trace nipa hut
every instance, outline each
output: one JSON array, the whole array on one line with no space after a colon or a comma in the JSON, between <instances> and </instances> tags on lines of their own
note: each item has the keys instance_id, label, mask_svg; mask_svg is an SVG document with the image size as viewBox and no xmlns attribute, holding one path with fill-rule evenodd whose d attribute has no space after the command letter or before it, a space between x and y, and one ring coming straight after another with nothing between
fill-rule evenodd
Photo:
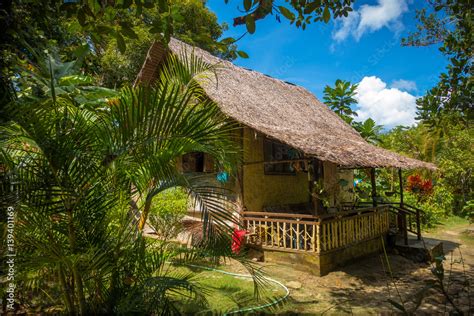
<instances>
[{"instance_id":1,"label":"nipa hut","mask_svg":"<svg viewBox=\"0 0 474 316\"><path fill-rule=\"evenodd\" d=\"M391 226L397 229L407 243L409 234L413 233L420 239L420 210L403 202L403 189L400 182L400 203L385 203L380 200L375 189L375 168L398 168L401 181L401 170L417 168L437 169L433 164L406 157L368 143L350 126L311 93L304 88L234 64L216 57L201 49L192 47L172 37L167 47L156 41L149 50L137 80L143 83L152 83L157 77L161 64L168 54L195 54L210 64L221 64L217 71L218 82L207 80L200 82L208 97L215 101L227 116L241 124L242 128L241 144L244 155L236 186L242 210L240 215L243 223L249 232L249 243L264 250L266 254L289 259L280 253L292 253L291 259L298 255L298 260L309 262L315 274L324 274L340 264L359 256L381 250L380 237L387 234ZM370 203L357 201L354 192L354 169L361 169L368 173L372 186L372 199ZM206 155L197 153L183 157L182 166L184 171L203 172L212 170L212 163Z\"/></svg>"}]
</instances>

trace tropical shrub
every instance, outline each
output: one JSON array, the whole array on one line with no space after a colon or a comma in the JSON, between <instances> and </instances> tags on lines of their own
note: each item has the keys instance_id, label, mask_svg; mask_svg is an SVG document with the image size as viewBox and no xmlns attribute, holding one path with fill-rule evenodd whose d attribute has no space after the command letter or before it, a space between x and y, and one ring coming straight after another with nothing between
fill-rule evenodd
<instances>
[{"instance_id":1,"label":"tropical shrub","mask_svg":"<svg viewBox=\"0 0 474 316\"><path fill-rule=\"evenodd\" d=\"M432 192L433 188L432 180L428 179L423 179L421 175L419 174L415 174L413 175L408 176L407 181L407 188L406 186L407 191L408 191L420 194L422 196L428 195Z\"/></svg>"},{"instance_id":2,"label":"tropical shrub","mask_svg":"<svg viewBox=\"0 0 474 316\"><path fill-rule=\"evenodd\" d=\"M229 139L235 127L228 122L212 101L202 98L202 90L192 81L199 74L188 69L197 71L211 68L198 59L192 58L178 65L172 57L166 66L168 70L156 87L125 88L116 97L95 107L82 105L76 95L72 96L67 92L56 94L55 84L51 84L49 92L32 98L21 96L9 105L9 120L0 126L0 154L1 204L14 206L16 213L15 241L17 249L17 272L18 300L26 304L24 308L50 307L57 313L82 314L138 313L145 314L175 312L176 292L197 301L201 299L200 289L194 285L189 275L172 275L167 272L166 265L174 261L186 262L208 258L214 261L221 256L232 256L230 249L232 228L226 223L233 220L229 203L220 203L227 193L206 177L182 174L177 170L176 161L183 154L198 151L212 155L215 161L230 168L235 144ZM175 200L170 203L153 199L172 187L182 187L185 192L199 202L204 220L203 237L198 249L182 249L169 246L166 242L149 240L142 237L141 230L153 205L163 213L183 210L182 192L175 190ZM39 301L37 306L31 303L30 296ZM179 67L179 72L172 71L173 67Z\"/></svg>"},{"instance_id":3,"label":"tropical shrub","mask_svg":"<svg viewBox=\"0 0 474 316\"><path fill-rule=\"evenodd\" d=\"M468 217L469 220L472 224L474 221L474 200L471 200L467 202L462 211L463 211L463 214Z\"/></svg>"},{"instance_id":4,"label":"tropical shrub","mask_svg":"<svg viewBox=\"0 0 474 316\"><path fill-rule=\"evenodd\" d=\"M190 203L186 191L181 188L171 188L162 192L155 197L150 212L150 218L149 222L152 226L159 238L163 240L169 240L176 237L179 233L183 231L182 219L186 214Z\"/></svg>"}]
</instances>

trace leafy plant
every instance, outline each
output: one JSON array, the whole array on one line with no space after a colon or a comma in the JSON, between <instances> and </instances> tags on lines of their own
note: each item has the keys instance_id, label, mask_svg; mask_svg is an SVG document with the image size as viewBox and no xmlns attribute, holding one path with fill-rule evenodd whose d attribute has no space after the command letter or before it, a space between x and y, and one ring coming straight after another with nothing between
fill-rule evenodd
<instances>
[{"instance_id":1,"label":"leafy plant","mask_svg":"<svg viewBox=\"0 0 474 316\"><path fill-rule=\"evenodd\" d=\"M354 98L356 94L357 85L349 82L338 79L335 83L334 88L326 86L324 90L324 100L327 105L343 119L348 123L351 123L354 117L358 114L352 110L351 105L357 103L357 100Z\"/></svg>"},{"instance_id":2,"label":"leafy plant","mask_svg":"<svg viewBox=\"0 0 474 316\"><path fill-rule=\"evenodd\" d=\"M362 137L363 138L370 143L374 144L378 144L382 142L380 135L383 127L381 125L377 125L373 119L369 118L362 122L352 122L353 127L359 132Z\"/></svg>"},{"instance_id":3,"label":"leafy plant","mask_svg":"<svg viewBox=\"0 0 474 316\"><path fill-rule=\"evenodd\" d=\"M181 188L171 188L162 192L155 197L153 203L150 213L150 218L149 222L152 226L160 240L169 240L177 237L183 230L182 219L186 214L190 205L186 191Z\"/></svg>"},{"instance_id":4,"label":"leafy plant","mask_svg":"<svg viewBox=\"0 0 474 316\"><path fill-rule=\"evenodd\" d=\"M2 193L1 204L14 205L17 210L16 235L18 254L18 288L31 288L20 300L27 302L29 293L47 297L52 304L62 304L61 311L73 314L124 313L176 313L174 294L178 293L202 302L201 289L194 284L190 275L172 275L166 268L167 262L174 261L187 262L206 259L216 262L222 256L232 256L230 249L232 228L226 222L234 220L230 212L232 205L226 202L220 203L229 193L206 176L184 175L177 170L176 161L183 154L199 151L211 154L220 165L232 166L234 146L230 136L235 128L219 111L215 104L204 98L199 86L172 76L172 61L166 65L169 70L157 86L122 89L117 98L112 98L98 110L93 107L85 107L67 93L56 94L55 85L51 83L51 93L32 100L22 96L9 106L10 120L0 127L0 174ZM156 196L172 187L181 187L199 203L203 218L203 237L198 248L188 250L177 248L167 243L143 239L140 229L146 221ZM186 78L195 78L201 68L194 64ZM192 58L188 61L209 68L199 60ZM181 74L186 73L182 65L175 65Z\"/></svg>"},{"instance_id":5,"label":"leafy plant","mask_svg":"<svg viewBox=\"0 0 474 316\"><path fill-rule=\"evenodd\" d=\"M418 193L423 195L427 195L431 193L433 189L433 185L431 180L429 179L422 179L421 175L417 174L412 175L408 176L407 181L407 187L406 189L411 192Z\"/></svg>"},{"instance_id":6,"label":"leafy plant","mask_svg":"<svg viewBox=\"0 0 474 316\"><path fill-rule=\"evenodd\" d=\"M474 201L472 200L471 200L467 202L462 211L469 219L472 224L474 221Z\"/></svg>"},{"instance_id":7,"label":"leafy plant","mask_svg":"<svg viewBox=\"0 0 474 316\"><path fill-rule=\"evenodd\" d=\"M353 0L343 0L315 1L304 0L299 2L286 0L289 4L281 5L277 5L274 0L265 0L261 1L249 0L242 0L244 15L234 18L234 26L241 25L246 25L247 31L252 35L255 31L255 21L266 18L269 15L275 15L277 20L280 21L282 16L287 19L298 28L305 29L307 25L313 22L321 22L328 23L331 18L347 17L352 10L352 4ZM227 3L230 0L223 0Z\"/></svg>"},{"instance_id":8,"label":"leafy plant","mask_svg":"<svg viewBox=\"0 0 474 316\"><path fill-rule=\"evenodd\" d=\"M472 2L468 0L436 0L430 2L432 10L428 13L427 9L417 10L417 17L420 22L415 32L402 40L402 44L408 46L424 46L436 44L441 44L438 50L450 60L446 72L440 75L439 83L434 87L423 97L417 100L418 118L433 127L443 126L446 121L456 122L462 121L467 127L473 120L472 101L473 95L472 66L473 54L472 50L473 44L472 32L474 24L471 14Z\"/></svg>"}]
</instances>

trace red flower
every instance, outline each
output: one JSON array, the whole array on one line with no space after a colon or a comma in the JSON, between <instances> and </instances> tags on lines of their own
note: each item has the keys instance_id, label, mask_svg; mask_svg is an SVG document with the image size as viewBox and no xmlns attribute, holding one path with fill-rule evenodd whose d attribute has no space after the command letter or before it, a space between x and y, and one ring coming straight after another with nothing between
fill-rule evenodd
<instances>
[{"instance_id":1,"label":"red flower","mask_svg":"<svg viewBox=\"0 0 474 316\"><path fill-rule=\"evenodd\" d=\"M418 174L414 174L416 175L412 175L408 176L407 181L407 190L411 192L414 192L424 194L429 194L432 192L433 186L432 181L429 179L424 179Z\"/></svg>"}]
</instances>

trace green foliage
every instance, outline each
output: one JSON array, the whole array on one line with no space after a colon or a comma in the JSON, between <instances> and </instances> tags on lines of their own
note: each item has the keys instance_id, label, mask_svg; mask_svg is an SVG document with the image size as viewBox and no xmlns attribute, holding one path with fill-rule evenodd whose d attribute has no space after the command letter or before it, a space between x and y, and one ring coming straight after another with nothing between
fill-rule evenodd
<instances>
[{"instance_id":1,"label":"green foliage","mask_svg":"<svg viewBox=\"0 0 474 316\"><path fill-rule=\"evenodd\" d=\"M441 138L444 134L444 130L430 130L425 124L418 124L417 126L408 128L403 126L397 126L388 132L381 135L381 140L384 147L414 158L426 161L435 162L437 155L441 148Z\"/></svg>"},{"instance_id":2,"label":"green foliage","mask_svg":"<svg viewBox=\"0 0 474 316\"><path fill-rule=\"evenodd\" d=\"M17 75L12 77L11 80L17 91L18 97L24 102L28 101L32 102L50 97L54 99L60 96L64 96L67 98L73 98L75 102L85 107L93 107L105 103L111 98L116 98L117 92L111 89L97 86L93 77L80 73L80 69L88 51L83 51L74 61L66 62L62 62L59 56L54 53L50 53L44 54L31 49L32 54L37 62L25 61L25 65L18 67L16 71Z\"/></svg>"},{"instance_id":3,"label":"green foliage","mask_svg":"<svg viewBox=\"0 0 474 316\"><path fill-rule=\"evenodd\" d=\"M432 203L437 203L439 208L444 209L446 215L450 214L467 215L464 210L467 203L472 200L474 183L472 177L474 165L473 151L474 133L472 127L473 112L472 104L473 94L472 65L473 55L472 51L473 39L472 1L437 0L431 2L432 7L430 12L424 8L416 13L420 22L416 31L402 41L402 45L413 46L423 46L441 43L439 50L450 60L446 73L441 74L439 83L417 101L418 114L421 124L414 128L393 130L384 140L384 144L390 148L402 151L413 157L434 162L441 168L436 176L435 190ZM437 213L432 205L427 202L426 207Z\"/></svg>"},{"instance_id":4,"label":"green foliage","mask_svg":"<svg viewBox=\"0 0 474 316\"><path fill-rule=\"evenodd\" d=\"M107 87L118 88L133 83L143 63L149 49L155 37L142 27L135 27L138 39L125 39L125 41L129 47L133 47L133 49L128 49L123 53L117 50L114 42L108 42L107 46L104 48L104 52L98 58L99 69L97 77L100 84Z\"/></svg>"},{"instance_id":5,"label":"green foliage","mask_svg":"<svg viewBox=\"0 0 474 316\"><path fill-rule=\"evenodd\" d=\"M349 82L338 79L335 83L334 88L327 85L324 90L324 101L326 105L327 105L343 119L348 123L352 123L354 116L357 116L357 113L352 110L351 106L357 103L357 100L354 98L356 94L357 85Z\"/></svg>"},{"instance_id":6,"label":"green foliage","mask_svg":"<svg viewBox=\"0 0 474 316\"><path fill-rule=\"evenodd\" d=\"M454 199L453 195L447 187L437 183L434 188L433 193L420 200L420 194L404 192L404 200L406 204L417 206L425 212L422 218L422 223L424 227L433 227L437 225L453 213Z\"/></svg>"},{"instance_id":7,"label":"green foliage","mask_svg":"<svg viewBox=\"0 0 474 316\"><path fill-rule=\"evenodd\" d=\"M255 31L255 21L266 18L269 15L275 15L277 21L281 22L281 16L288 20L298 28L306 29L307 25L318 22L328 23L332 17L335 18L347 17L352 10L352 6L353 0L337 0L315 1L307 0L295 1L285 0L285 5L277 5L276 1L272 0L257 1L255 0L242 0L242 6L240 7L244 13L244 15L234 18L234 26L239 25L246 25L247 31L252 35ZM227 3L230 0L223 0Z\"/></svg>"},{"instance_id":8,"label":"green foliage","mask_svg":"<svg viewBox=\"0 0 474 316\"><path fill-rule=\"evenodd\" d=\"M427 212L427 224L433 224L437 222L443 217L451 215L468 215L462 210L468 201L473 199L473 189L474 185L472 175L474 168L474 159L472 155L474 139L473 129L465 128L464 124L456 124L451 122L442 128L433 130L423 123L411 128L397 127L382 136L382 146L415 158L436 163L440 170L434 173L423 171L424 177L433 179L434 189L425 201L418 195L406 194L407 203L422 203L418 205ZM393 178L386 177L387 181L394 181ZM411 173L405 172L405 177Z\"/></svg>"},{"instance_id":9,"label":"green foliage","mask_svg":"<svg viewBox=\"0 0 474 316\"><path fill-rule=\"evenodd\" d=\"M381 143L382 141L380 135L383 127L381 125L377 125L373 119L369 118L362 122L352 122L353 127L359 132L362 137L363 138L370 143L375 144Z\"/></svg>"},{"instance_id":10,"label":"green foliage","mask_svg":"<svg viewBox=\"0 0 474 316\"><path fill-rule=\"evenodd\" d=\"M377 144L382 141L380 136L383 126L377 125L373 119L369 118L362 122L358 122L354 121L354 117L357 117L357 113L351 107L358 102L355 98L356 94L357 84L352 84L348 81L338 79L335 83L334 87L326 86L324 90L324 95L323 99L325 103L347 123L352 125L353 128L357 130L364 139L370 143Z\"/></svg>"},{"instance_id":11,"label":"green foliage","mask_svg":"<svg viewBox=\"0 0 474 316\"><path fill-rule=\"evenodd\" d=\"M232 60L237 58L236 44L236 40L230 37L219 40L224 32L229 28L226 23L219 24L217 16L206 7L206 2L201 0L172 0L174 9L181 18L174 21L173 29L174 35L185 42L203 49L218 57L228 60ZM240 56L246 54L241 52Z\"/></svg>"},{"instance_id":12,"label":"green foliage","mask_svg":"<svg viewBox=\"0 0 474 316\"><path fill-rule=\"evenodd\" d=\"M474 157L472 153L474 152L474 131L472 128L468 129L458 125L459 126L451 126L449 134L446 134L442 141L442 149L439 153L437 158L439 166L442 172L442 179L446 186L450 187L453 193L457 196L456 205L456 214L460 211L464 205L468 201L473 199L474 191L473 193L474 183L473 175L474 169Z\"/></svg>"},{"instance_id":13,"label":"green foliage","mask_svg":"<svg viewBox=\"0 0 474 316\"><path fill-rule=\"evenodd\" d=\"M237 50L233 38L219 39L227 28L227 25L218 23L216 16L205 7L203 2L199 0L171 1L172 10L175 15L173 22L173 35L187 43L204 49L215 55L225 59L232 60L240 56L245 58L246 54ZM146 57L148 49L156 38L156 35L149 31L151 21L159 20L159 14L155 12L147 12L145 17L136 18L130 15L130 19L133 23L132 28L136 36L123 39L127 47L131 48L124 52L118 51L114 42L110 41L104 48L103 53L98 56L99 73L99 82L108 87L119 87L134 82L137 75Z\"/></svg>"},{"instance_id":14,"label":"green foliage","mask_svg":"<svg viewBox=\"0 0 474 316\"><path fill-rule=\"evenodd\" d=\"M189 201L187 192L181 188L170 188L160 193L154 197L150 212L150 217L149 221L151 224L160 240L170 240L177 237L179 233L183 231L182 220L188 210Z\"/></svg>"},{"instance_id":15,"label":"green foliage","mask_svg":"<svg viewBox=\"0 0 474 316\"><path fill-rule=\"evenodd\" d=\"M469 200L463 208L462 212L469 218L470 223L473 223L474 221L474 200Z\"/></svg>"},{"instance_id":16,"label":"green foliage","mask_svg":"<svg viewBox=\"0 0 474 316\"><path fill-rule=\"evenodd\" d=\"M10 78L18 77L18 67L39 64L43 61L35 55L31 46L37 51L49 51L57 61L74 59L86 52L90 51L81 62L81 69L90 76L98 78L98 84L111 88L118 88L133 82L146 56L147 51L154 40L160 40L166 43L172 35L186 42L205 49L222 58L231 60L240 56L245 58L247 53L236 50L235 38L219 39L228 26L218 23L216 16L205 7L205 3L199 0L146 2L138 1L105 2L100 5L93 1L76 1L66 2L57 0L51 1L15 1L8 1L0 12L4 20L3 35L5 44L1 48L0 68L2 73L2 88L12 85ZM50 47L58 47L57 52L51 52Z\"/></svg>"},{"instance_id":17,"label":"green foliage","mask_svg":"<svg viewBox=\"0 0 474 316\"><path fill-rule=\"evenodd\" d=\"M455 121L461 121L468 126L473 120L472 100L474 90L472 76L472 68L473 52L472 48L474 44L472 35L474 26L472 15L472 0L437 0L431 2L433 11L429 13L424 9L417 12L417 16L421 24L417 26L418 30L403 40L401 44L412 46L423 46L441 43L439 50L450 60L446 73L441 73L439 83L423 97L417 100L418 118L433 126L442 126L446 120Z\"/></svg>"},{"instance_id":18,"label":"green foliage","mask_svg":"<svg viewBox=\"0 0 474 316\"><path fill-rule=\"evenodd\" d=\"M169 214L178 214L182 216L187 213L188 207L188 196L186 192L180 188L171 188L164 191L157 195L154 199L152 209L152 213L157 215L163 217Z\"/></svg>"},{"instance_id":19,"label":"green foliage","mask_svg":"<svg viewBox=\"0 0 474 316\"><path fill-rule=\"evenodd\" d=\"M154 89L138 87L125 89L99 108L85 107L67 92L57 95L54 75L50 71L50 92L34 98L21 94L8 108L11 114L8 121L0 126L0 153L1 205L13 205L17 211L15 234L18 269L18 300L29 303L29 294L60 307L60 313L83 314L137 313L142 314L175 312L176 297L172 294L178 292L192 300L204 301L201 289L194 284L188 275L170 273L164 267L167 261L180 260L186 262L205 259L217 261L220 256L231 256L230 245L232 228L226 223L233 220L229 203L224 202L228 192L217 186L206 176L182 175L176 167L176 159L186 153L199 151L208 153L222 165L231 165L234 145L230 138L234 128L211 101L201 99L203 94L199 87L172 76L164 77ZM199 248L187 250L177 248L169 243L145 240L137 229L136 214L144 223L156 196L172 187L181 187L199 203L203 216L203 237ZM156 205L163 211L183 211L183 193L176 189L173 194L176 199L171 205L158 198ZM77 83L77 77L61 76L63 83ZM191 65L195 62L205 68L203 63L191 58ZM194 66L188 73L194 73L201 68ZM6 226L2 223L2 234Z\"/></svg>"}]
</instances>

